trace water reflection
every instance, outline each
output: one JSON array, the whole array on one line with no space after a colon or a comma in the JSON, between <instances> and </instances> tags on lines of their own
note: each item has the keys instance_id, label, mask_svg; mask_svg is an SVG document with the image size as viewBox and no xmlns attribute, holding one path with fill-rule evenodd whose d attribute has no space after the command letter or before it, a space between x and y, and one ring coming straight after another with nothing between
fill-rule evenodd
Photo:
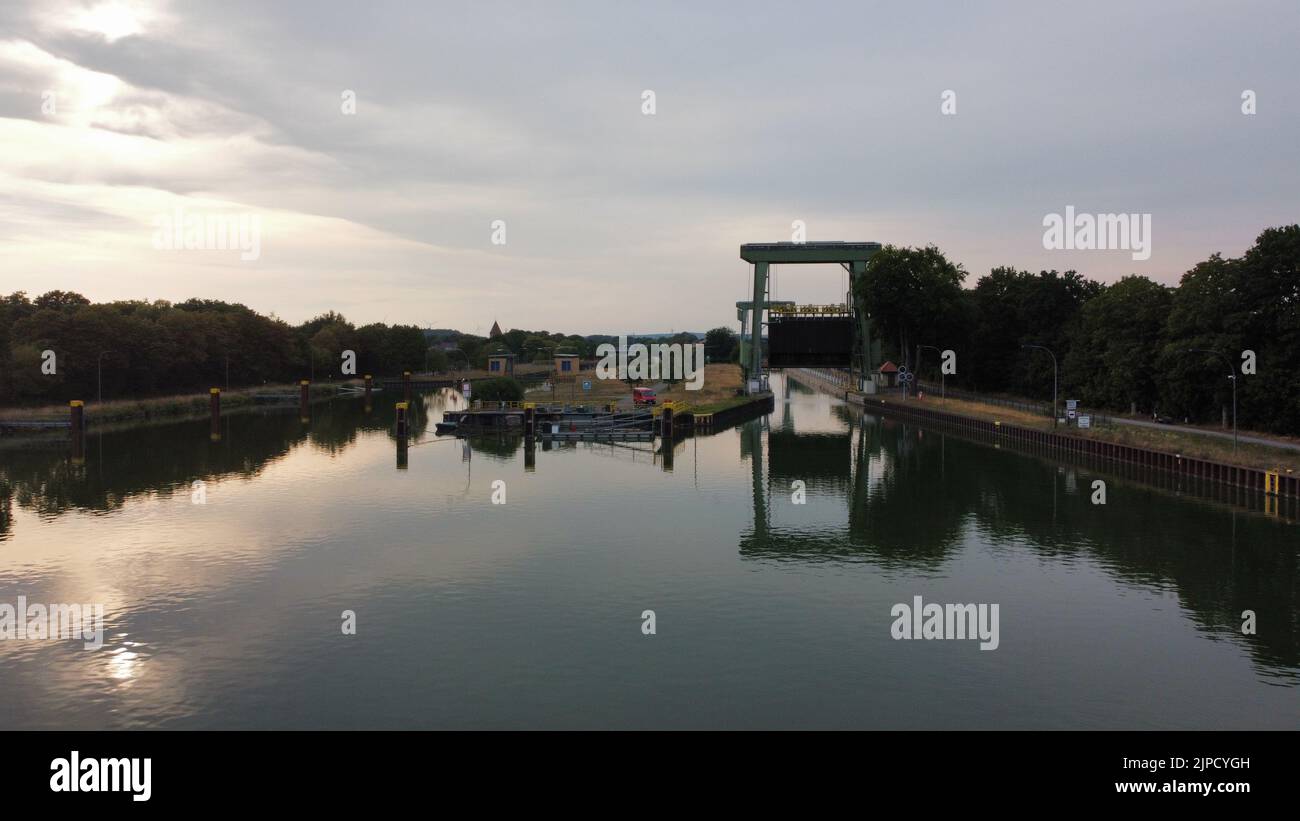
<instances>
[{"instance_id":1,"label":"water reflection","mask_svg":"<svg viewBox=\"0 0 1300 821\"><path fill-rule=\"evenodd\" d=\"M1028 544L1046 561L1066 560L1081 553L1100 560L1115 577L1144 586L1171 587L1195 620L1207 630L1242 643L1261 665L1292 678L1300 661L1300 577L1297 573L1298 530L1292 523L1190 497L1177 495L1118 478L1113 473L1024 455L835 404L833 414L811 413L816 421L837 420L839 430L801 433L798 416L810 410L809 405L785 404L775 428L765 434L763 421L746 424L739 453L753 465L754 525L740 540L740 555L757 560L869 562L884 568L936 572L974 541L991 550ZM786 524L772 511L791 512L790 484L797 479L805 481L810 501L820 494L843 504L842 519L819 518L812 527L798 521ZM1253 635L1241 635L1242 612L1254 610L1258 621L1272 626ZM1090 499L1094 478L1108 482L1108 504L1095 506ZM768 470L762 470L763 438L767 444Z\"/></svg>"},{"instance_id":2,"label":"water reflection","mask_svg":"<svg viewBox=\"0 0 1300 821\"><path fill-rule=\"evenodd\" d=\"M295 407L228 415L217 443L204 420L90 435L83 465L57 445L0 449L0 600L101 601L111 616L103 652L85 652L65 643L0 642L0 687L15 695L0 712L0 727L673 726L1277 726L1279 705L1293 705L1300 658L1296 526L1274 517L1133 482L1097 468L1034 457L879 417L779 377L774 413L714 434L662 444L525 441L519 436L437 437L432 425L465 403L452 391L416 396L405 442L395 436L394 396L321 402L303 424ZM887 639L888 604L921 590L999 596L1010 635L994 655L930 648L920 657ZM634 616L657 603L673 640L644 644ZM363 608L361 642L340 645L336 621L342 608ZM1092 479L1109 482L1108 504L1090 504ZM1259 634L1242 636L1240 613L1256 611ZM1176 689L1212 677L1215 697ZM1161 688L1160 703L1131 699L1135 687ZM509 484L509 504L488 502L497 479ZM192 502L195 480L207 483L207 505Z\"/></svg>"},{"instance_id":3,"label":"water reflection","mask_svg":"<svg viewBox=\"0 0 1300 821\"><path fill-rule=\"evenodd\" d=\"M312 405L309 423L303 424L296 405L224 415L220 441L211 441L206 421L191 421L88 433L85 464L74 464L62 442L14 443L0 451L0 541L10 533L14 503L48 518L73 509L108 513L119 508L140 495L190 493L193 481L218 481L228 478L252 479L299 447L332 457L341 455L367 432L383 432L396 444L394 402L377 402L369 407L357 399L337 399ZM416 396L408 415L411 441L425 438L442 412L462 409L466 403L457 392L444 391Z\"/></svg>"}]
</instances>

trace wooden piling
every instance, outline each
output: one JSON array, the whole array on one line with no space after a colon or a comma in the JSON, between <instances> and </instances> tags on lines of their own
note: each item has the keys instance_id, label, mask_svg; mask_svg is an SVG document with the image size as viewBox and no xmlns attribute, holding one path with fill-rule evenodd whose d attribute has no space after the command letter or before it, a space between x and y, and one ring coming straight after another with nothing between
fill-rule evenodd
<instances>
[{"instance_id":1,"label":"wooden piling","mask_svg":"<svg viewBox=\"0 0 1300 821\"><path fill-rule=\"evenodd\" d=\"M221 439L221 388L210 388L210 441L218 443Z\"/></svg>"},{"instance_id":2,"label":"wooden piling","mask_svg":"<svg viewBox=\"0 0 1300 821\"><path fill-rule=\"evenodd\" d=\"M310 420L309 411L309 392L310 380L301 380L300 385L300 421L307 424Z\"/></svg>"},{"instance_id":3,"label":"wooden piling","mask_svg":"<svg viewBox=\"0 0 1300 821\"><path fill-rule=\"evenodd\" d=\"M71 456L74 464L80 464L84 462L85 439L84 416L84 402L80 400L72 400L70 404Z\"/></svg>"},{"instance_id":4,"label":"wooden piling","mask_svg":"<svg viewBox=\"0 0 1300 821\"><path fill-rule=\"evenodd\" d=\"M411 401L411 371L403 371L403 401L407 403Z\"/></svg>"}]
</instances>

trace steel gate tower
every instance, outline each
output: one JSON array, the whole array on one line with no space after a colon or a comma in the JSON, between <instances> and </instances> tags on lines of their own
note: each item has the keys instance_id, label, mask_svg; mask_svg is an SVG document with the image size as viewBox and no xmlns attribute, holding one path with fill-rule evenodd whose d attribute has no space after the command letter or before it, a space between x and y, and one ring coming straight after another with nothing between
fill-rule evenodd
<instances>
[{"instance_id":1,"label":"steel gate tower","mask_svg":"<svg viewBox=\"0 0 1300 821\"><path fill-rule=\"evenodd\" d=\"M797 243L791 242L743 244L740 248L740 257L754 266L754 281L748 328L750 343L747 350L742 336L742 356L748 354L747 391L753 392L752 383L757 378L761 391L763 312L771 304L767 300L769 268L771 264L839 264L849 272L856 332L862 351L862 363L858 388L863 389L861 382L875 366L871 359L870 320L858 294L857 282L865 273L867 262L883 246L875 242L826 241Z\"/></svg>"}]
</instances>

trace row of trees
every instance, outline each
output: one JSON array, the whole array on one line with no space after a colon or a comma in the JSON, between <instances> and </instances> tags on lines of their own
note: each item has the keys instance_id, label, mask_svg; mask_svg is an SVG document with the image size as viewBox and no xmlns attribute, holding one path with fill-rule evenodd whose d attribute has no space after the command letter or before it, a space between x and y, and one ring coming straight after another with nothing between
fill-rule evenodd
<instances>
[{"instance_id":1,"label":"row of trees","mask_svg":"<svg viewBox=\"0 0 1300 821\"><path fill-rule=\"evenodd\" d=\"M494 339L485 339L453 331L430 331L431 338L438 344L453 344L466 353L470 361L480 366L490 352L503 348L517 355L521 362L549 362L557 352L578 354L583 359L597 358L599 347L603 344L618 345L619 337L611 335L598 335L582 336L513 329ZM628 345L641 343L692 344L703 341L708 361L715 362L735 361L738 347L738 338L735 332L725 327L718 327L707 332L702 340L695 333L681 332L664 337L627 337Z\"/></svg>"},{"instance_id":2,"label":"row of trees","mask_svg":"<svg viewBox=\"0 0 1300 821\"><path fill-rule=\"evenodd\" d=\"M476 356L485 360L488 352L503 349L515 354L520 362L549 362L557 353L574 353L583 358L593 357L596 343L590 342L591 338L574 335L517 329L510 329L497 338L485 340L465 334L456 334L458 344L463 348L467 345Z\"/></svg>"},{"instance_id":3,"label":"row of trees","mask_svg":"<svg viewBox=\"0 0 1300 821\"><path fill-rule=\"evenodd\" d=\"M913 366L918 343L957 352L957 372L948 383L974 390L1046 397L1052 392L1052 359L1022 345L1046 345L1058 359L1063 397L1077 398L1091 408L1160 413L1196 421L1217 421L1231 401L1230 366L1236 377L1241 427L1300 434L1300 225L1266 229L1243 256L1229 259L1216 254L1184 274L1176 288L1134 274L1107 286L1084 278L1075 271L1034 273L1003 267L979 278L972 289L962 288L967 273L935 248L885 248L874 257L858 287L888 357ZM922 357L922 375L937 378L939 358L931 352ZM1212 354L1189 353L1189 348L1221 352L1231 364ZM1242 371L1250 358L1246 351L1254 352L1254 374Z\"/></svg>"},{"instance_id":4,"label":"row of trees","mask_svg":"<svg viewBox=\"0 0 1300 821\"><path fill-rule=\"evenodd\" d=\"M450 330L423 330L414 326L377 323L357 326L338 313L328 312L296 326L238 304L196 298L181 303L129 301L95 304L76 292L52 291L31 299L22 291L0 297L0 405L97 397L101 373L104 398L130 397L204 390L213 386L241 387L309 378L316 382L344 377L342 352L355 352L355 374L394 375L404 370L444 372L468 367L484 369L489 353L503 348L518 355L521 362L548 362L558 350L593 358L600 343L617 343L617 336L580 336L516 329L492 339ZM735 334L721 327L707 334L708 353L714 362L734 358ZM656 341L696 343L694 334L684 333Z\"/></svg>"},{"instance_id":5,"label":"row of trees","mask_svg":"<svg viewBox=\"0 0 1300 821\"><path fill-rule=\"evenodd\" d=\"M1265 230L1243 257L1225 258L1216 254L1187 272L1174 289L1136 275L1105 286L1071 271L1033 273L1002 266L963 288L968 273L935 248L886 247L873 258L858 286L887 356L914 368L917 344L957 351L959 368L949 383L979 391L1051 396L1052 360L1024 344L1044 345L1056 354L1063 393L1099 409L1154 411L1201 421L1216 420L1232 396L1227 364L1221 358L1187 351L1204 348L1226 355L1237 378L1241 427L1300 434L1300 224ZM526 361L547 361L558 349L593 358L599 345L618 338L513 330L495 338L377 323L357 327L333 311L296 326L238 304L194 299L182 303L130 301L94 304L79 294L53 290L31 300L22 292L0 296L0 403L87 398L97 395L97 365L103 363L105 397L181 392L228 384L232 387L341 376L341 352L355 350L357 374L484 366L488 352L504 347ZM713 328L704 338L709 361L735 361L736 335L726 328ZM922 375L937 376L938 356L925 356ZM685 332L666 339L628 341L697 342L697 336ZM1243 372L1245 351L1253 352L1255 374Z\"/></svg>"},{"instance_id":6,"label":"row of trees","mask_svg":"<svg viewBox=\"0 0 1300 821\"><path fill-rule=\"evenodd\" d=\"M424 367L427 355L424 331L413 326L374 324L356 327L334 312L296 326L237 304L195 299L180 303L131 301L94 304L79 294L54 290L31 300L22 291L0 297L0 404L97 397L101 372L104 398L202 390L214 386L238 387L311 378L323 380L342 377L342 351L355 351L357 373L390 374Z\"/></svg>"}]
</instances>

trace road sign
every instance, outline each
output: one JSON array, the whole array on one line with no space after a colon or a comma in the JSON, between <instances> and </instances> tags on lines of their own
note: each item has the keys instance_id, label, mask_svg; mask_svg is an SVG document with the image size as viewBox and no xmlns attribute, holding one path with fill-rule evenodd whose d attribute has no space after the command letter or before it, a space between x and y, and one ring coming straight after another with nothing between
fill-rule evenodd
<instances>
[{"instance_id":1,"label":"road sign","mask_svg":"<svg viewBox=\"0 0 1300 821\"><path fill-rule=\"evenodd\" d=\"M583 381L582 386L585 393L591 390L591 383L588 379L587 381Z\"/></svg>"},{"instance_id":2,"label":"road sign","mask_svg":"<svg viewBox=\"0 0 1300 821\"><path fill-rule=\"evenodd\" d=\"M1078 405L1078 399L1067 399L1065 402L1067 410L1073 411L1077 409Z\"/></svg>"},{"instance_id":3,"label":"road sign","mask_svg":"<svg viewBox=\"0 0 1300 821\"><path fill-rule=\"evenodd\" d=\"M1090 415L1080 415L1077 420L1077 427L1080 429L1086 429L1090 428L1091 419Z\"/></svg>"},{"instance_id":4,"label":"road sign","mask_svg":"<svg viewBox=\"0 0 1300 821\"><path fill-rule=\"evenodd\" d=\"M1073 408L1069 408L1067 411L1067 418L1071 419L1075 419L1077 415L1077 411Z\"/></svg>"},{"instance_id":5,"label":"road sign","mask_svg":"<svg viewBox=\"0 0 1300 821\"><path fill-rule=\"evenodd\" d=\"M466 399L469 399L471 395L471 383L467 381L462 384L461 390L463 395Z\"/></svg>"}]
</instances>

